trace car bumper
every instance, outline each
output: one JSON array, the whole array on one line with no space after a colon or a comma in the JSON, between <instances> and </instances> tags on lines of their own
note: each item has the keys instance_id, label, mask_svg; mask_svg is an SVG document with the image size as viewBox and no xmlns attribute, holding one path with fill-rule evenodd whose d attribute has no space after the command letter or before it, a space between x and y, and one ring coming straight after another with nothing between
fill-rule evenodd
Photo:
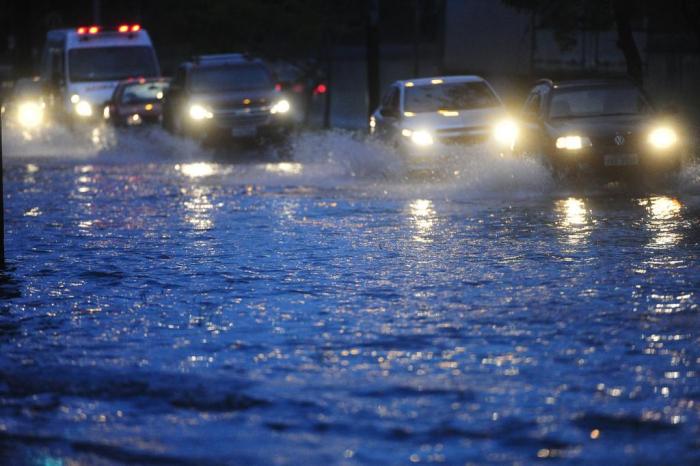
<instances>
[{"instance_id":1,"label":"car bumper","mask_svg":"<svg viewBox=\"0 0 700 466\"><path fill-rule=\"evenodd\" d=\"M684 158L684 149L679 149L664 151L653 151L649 150L622 152L617 151L593 150L569 151L558 150L550 155L550 159L555 169L587 173L608 174L641 172L658 173L678 170Z\"/></svg>"},{"instance_id":2,"label":"car bumper","mask_svg":"<svg viewBox=\"0 0 700 466\"><path fill-rule=\"evenodd\" d=\"M191 132L204 139L209 139L213 138L220 139L250 139L279 136L286 134L292 128L292 123L291 119L277 117L273 115L255 115L248 117L220 117L215 115L212 119L200 122L194 123L190 126Z\"/></svg>"}]
</instances>

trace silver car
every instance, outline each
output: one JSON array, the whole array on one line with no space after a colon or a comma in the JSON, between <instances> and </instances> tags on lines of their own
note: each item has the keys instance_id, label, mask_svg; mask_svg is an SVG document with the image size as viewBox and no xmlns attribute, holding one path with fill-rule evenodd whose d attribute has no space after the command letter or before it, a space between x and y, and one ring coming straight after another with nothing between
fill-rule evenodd
<instances>
[{"instance_id":1,"label":"silver car","mask_svg":"<svg viewBox=\"0 0 700 466\"><path fill-rule=\"evenodd\" d=\"M391 143L412 160L434 159L446 145L471 145L489 142L495 137L500 140L509 135L503 134L506 111L503 103L489 83L480 76L447 76L397 81L393 83L385 95L380 106L369 119L370 133Z\"/></svg>"}]
</instances>

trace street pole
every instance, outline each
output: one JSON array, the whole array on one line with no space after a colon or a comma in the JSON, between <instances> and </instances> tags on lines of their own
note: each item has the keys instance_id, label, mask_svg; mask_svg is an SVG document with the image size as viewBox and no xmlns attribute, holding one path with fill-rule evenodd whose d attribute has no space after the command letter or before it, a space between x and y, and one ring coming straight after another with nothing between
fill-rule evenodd
<instances>
[{"instance_id":1,"label":"street pole","mask_svg":"<svg viewBox=\"0 0 700 466\"><path fill-rule=\"evenodd\" d=\"M367 71L368 103L368 115L371 115L379 103L379 21L379 0L367 0L367 28L366 49Z\"/></svg>"},{"instance_id":2,"label":"street pole","mask_svg":"<svg viewBox=\"0 0 700 466\"><path fill-rule=\"evenodd\" d=\"M3 160L2 141L2 118L0 115L0 267L5 268L5 243L4 234L5 230L4 213L4 188L3 184L4 172Z\"/></svg>"},{"instance_id":3,"label":"street pole","mask_svg":"<svg viewBox=\"0 0 700 466\"><path fill-rule=\"evenodd\" d=\"M413 66L413 77L415 78L419 77L420 67L420 9L419 0L413 0L414 15L413 28L413 57L414 61Z\"/></svg>"},{"instance_id":4,"label":"street pole","mask_svg":"<svg viewBox=\"0 0 700 466\"><path fill-rule=\"evenodd\" d=\"M97 25L100 24L101 20L101 1L99 0L93 0L92 4L93 16L93 23Z\"/></svg>"}]
</instances>

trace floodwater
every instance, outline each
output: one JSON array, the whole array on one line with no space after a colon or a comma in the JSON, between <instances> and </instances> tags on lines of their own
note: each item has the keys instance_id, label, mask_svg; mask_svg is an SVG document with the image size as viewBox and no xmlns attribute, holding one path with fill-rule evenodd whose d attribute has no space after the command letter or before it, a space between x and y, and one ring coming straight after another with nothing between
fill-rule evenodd
<instances>
[{"instance_id":1,"label":"floodwater","mask_svg":"<svg viewBox=\"0 0 700 466\"><path fill-rule=\"evenodd\" d=\"M187 465L516 464L541 462L612 464L699 464L700 453L700 168L689 165L676 188L660 191L608 185L571 189L557 185L536 161L501 159L485 148L469 149L439 180L407 176L402 160L390 151L350 134L339 132L305 134L293 140L294 162L278 162L271 153L258 163L229 163L219 155L154 130L126 135L92 134L80 139L65 133L33 141L5 134L5 216L8 265L0 289L0 456L7 465L183 464Z\"/></svg>"}]
</instances>

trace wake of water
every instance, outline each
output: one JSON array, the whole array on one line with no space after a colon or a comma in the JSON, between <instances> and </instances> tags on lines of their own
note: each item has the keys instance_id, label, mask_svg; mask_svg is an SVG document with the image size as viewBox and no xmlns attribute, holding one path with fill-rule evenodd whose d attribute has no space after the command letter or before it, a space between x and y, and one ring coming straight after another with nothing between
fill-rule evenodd
<instances>
[{"instance_id":1,"label":"wake of water","mask_svg":"<svg viewBox=\"0 0 700 466\"><path fill-rule=\"evenodd\" d=\"M538 160L532 158L502 157L496 149L487 144L469 147L443 147L436 159L434 172L428 175L415 173L410 164L397 151L381 142L356 133L340 130L298 133L290 140L291 162L281 162L275 148L235 146L215 149L203 147L195 141L174 136L157 127L123 131L108 127L95 128L83 134L60 127L52 127L37 136L17 131L4 131L5 156L11 163L41 160L53 163L122 164L172 164L181 173L204 182L275 187L300 186L323 189L359 187L369 194L423 196L440 198L483 197L497 197L518 198L547 195L569 196L570 190L557 185L550 173ZM688 164L680 176L679 192L700 194L700 164ZM586 191L586 196L609 192L597 186ZM248 163L232 163L242 159Z\"/></svg>"}]
</instances>

